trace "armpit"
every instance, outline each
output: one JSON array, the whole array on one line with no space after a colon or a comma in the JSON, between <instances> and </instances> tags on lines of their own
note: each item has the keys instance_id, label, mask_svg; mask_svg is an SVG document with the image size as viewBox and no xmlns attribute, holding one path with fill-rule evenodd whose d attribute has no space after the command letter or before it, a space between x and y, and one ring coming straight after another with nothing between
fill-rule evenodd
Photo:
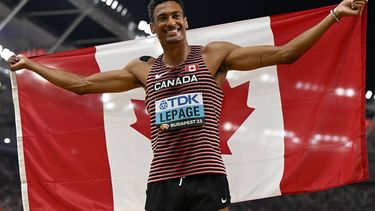
<instances>
[{"instance_id":1,"label":"armpit","mask_svg":"<svg viewBox=\"0 0 375 211\"><path fill-rule=\"evenodd\" d=\"M150 56L143 56L139 58L141 62L142 61L146 63L153 57Z\"/></svg>"}]
</instances>

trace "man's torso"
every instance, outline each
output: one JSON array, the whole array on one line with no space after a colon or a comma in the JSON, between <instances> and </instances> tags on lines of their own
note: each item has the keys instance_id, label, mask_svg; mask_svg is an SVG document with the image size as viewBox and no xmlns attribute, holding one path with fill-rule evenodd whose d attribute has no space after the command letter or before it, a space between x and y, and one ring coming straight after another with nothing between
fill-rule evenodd
<instances>
[{"instance_id":1,"label":"man's torso","mask_svg":"<svg viewBox=\"0 0 375 211\"><path fill-rule=\"evenodd\" d=\"M221 157L218 127L221 109L221 105L223 98L223 94L205 63L202 52L201 46L192 46L190 53L188 57L183 64L172 68L165 65L161 56L153 61L153 65L147 76L146 85L146 106L151 118L151 128L152 146L154 157L151 167L149 182L161 181L161 180L205 173L214 173L225 174L225 169Z\"/></svg>"}]
</instances>

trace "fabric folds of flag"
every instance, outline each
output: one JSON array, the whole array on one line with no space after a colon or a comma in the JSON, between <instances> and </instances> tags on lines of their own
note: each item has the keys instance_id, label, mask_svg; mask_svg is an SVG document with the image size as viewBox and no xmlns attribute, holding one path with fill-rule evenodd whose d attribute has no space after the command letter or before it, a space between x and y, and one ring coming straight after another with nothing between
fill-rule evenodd
<instances>
[{"instance_id":1,"label":"fabric folds of flag","mask_svg":"<svg viewBox=\"0 0 375 211\"><path fill-rule=\"evenodd\" d=\"M368 180L368 165L365 139L364 100L366 30L367 10L361 18L345 18L330 28L320 41L294 64L273 66L250 71L230 71L223 87L225 95L220 123L221 147L231 189L232 201L236 202L285 194L317 191L361 181ZM23 203L26 210L143 210L148 173L152 155L149 137L149 119L144 107L144 89L137 89L125 93L97 94L78 96L55 86L30 71L22 70L12 75L14 101L16 110L16 118ZM188 34L189 43L203 45L213 41L229 41L242 46L257 45L282 45L327 16L332 6L317 9L190 30ZM136 57L147 55L157 57L162 51L156 37L117 43L38 57L33 59L48 66L85 75L119 69Z\"/></svg>"}]
</instances>

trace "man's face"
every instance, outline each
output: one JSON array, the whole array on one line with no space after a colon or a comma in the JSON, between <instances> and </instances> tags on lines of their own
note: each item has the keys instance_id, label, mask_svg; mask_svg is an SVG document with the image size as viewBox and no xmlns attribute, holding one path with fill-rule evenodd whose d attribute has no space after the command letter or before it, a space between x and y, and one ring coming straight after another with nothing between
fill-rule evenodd
<instances>
[{"instance_id":1,"label":"man's face","mask_svg":"<svg viewBox=\"0 0 375 211\"><path fill-rule=\"evenodd\" d=\"M173 1L168 1L158 5L154 10L154 20L151 24L151 29L153 33L156 33L161 43L165 43L164 42L172 44L175 43L179 43L185 40L186 30L187 26L187 22L186 18L183 13L181 6L177 3Z\"/></svg>"}]
</instances>

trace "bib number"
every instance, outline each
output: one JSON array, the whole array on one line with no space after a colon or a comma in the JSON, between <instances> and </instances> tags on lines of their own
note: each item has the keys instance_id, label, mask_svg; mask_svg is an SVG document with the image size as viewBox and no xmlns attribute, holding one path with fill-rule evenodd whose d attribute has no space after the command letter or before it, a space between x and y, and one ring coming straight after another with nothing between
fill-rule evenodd
<instances>
[{"instance_id":1,"label":"bib number","mask_svg":"<svg viewBox=\"0 0 375 211\"><path fill-rule=\"evenodd\" d=\"M166 98L155 102L156 118L156 125L162 130L175 130L177 129L204 125L204 109L203 98L202 93L191 93L187 94L181 95Z\"/></svg>"}]
</instances>

